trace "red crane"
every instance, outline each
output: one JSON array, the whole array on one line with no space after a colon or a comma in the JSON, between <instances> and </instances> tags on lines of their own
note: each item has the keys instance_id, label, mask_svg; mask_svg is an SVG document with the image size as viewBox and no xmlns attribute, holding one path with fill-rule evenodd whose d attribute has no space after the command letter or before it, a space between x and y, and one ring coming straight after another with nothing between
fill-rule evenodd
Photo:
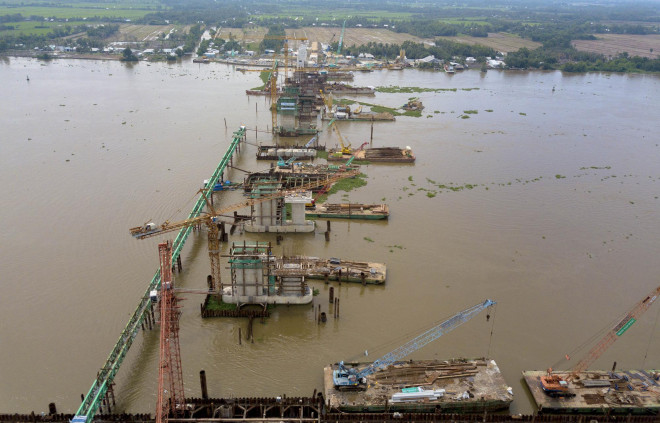
<instances>
[{"instance_id":1,"label":"red crane","mask_svg":"<svg viewBox=\"0 0 660 423\"><path fill-rule=\"evenodd\" d=\"M584 371L594 362L627 330L633 325L636 321L651 305L660 295L660 286L658 286L640 301L611 329L607 333L597 344L592 347L585 357L580 360L570 371L570 373L565 379L556 374L552 374L552 368L548 369L548 374L541 377L541 386L544 392L549 395L554 397L565 396L575 396L568 390L568 383L577 377L580 373Z\"/></svg>"},{"instance_id":2,"label":"red crane","mask_svg":"<svg viewBox=\"0 0 660 423\"><path fill-rule=\"evenodd\" d=\"M158 396L156 414L156 423L166 422L169 416L175 417L183 414L185 400L182 373L179 337L179 323L180 311L174 291L172 272L172 246L171 241L158 244L159 252L161 277L160 300L160 336L159 359L159 375Z\"/></svg>"}]
</instances>

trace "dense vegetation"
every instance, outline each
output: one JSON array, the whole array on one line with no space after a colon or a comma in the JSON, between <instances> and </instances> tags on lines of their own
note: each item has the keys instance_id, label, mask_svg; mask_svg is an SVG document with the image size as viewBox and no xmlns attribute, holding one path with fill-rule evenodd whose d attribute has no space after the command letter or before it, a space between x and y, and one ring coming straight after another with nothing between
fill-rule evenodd
<instances>
[{"instance_id":1,"label":"dense vegetation","mask_svg":"<svg viewBox=\"0 0 660 423\"><path fill-rule=\"evenodd\" d=\"M380 0L354 0L328 7L326 3L309 0L242 0L238 2L223 0L140 0L130 5L111 0L64 0L58 3L47 0L33 0L29 3L19 0L0 0L0 50L41 48L54 43L76 47L80 52L103 47L105 40L117 33L119 23L194 25L189 31L171 34L167 41L161 40L161 46L183 46L182 51L193 52L204 29L218 26L236 28L258 25L268 27L271 35L282 35L286 29L310 26L324 26L340 28L345 21L346 27L378 27L432 39L442 36L467 35L486 38L492 32L505 32L541 43L542 47L534 50L522 49L509 55L506 60L509 67L524 68L563 69L567 71L599 70L614 71L658 71L659 59L646 59L622 54L612 57L576 51L571 45L571 41L594 39L597 34L660 34L660 5L657 1L599 0L588 3L568 3L555 0L463 0L460 5L448 0L421 0L413 2L384 2ZM395 58L402 47L410 59L432 55L445 59L457 56L485 57L496 54L491 49L437 40L435 46L417 44L393 45L373 43L359 47L345 46L346 54L370 53L383 58ZM265 40L257 48L261 51L282 49L282 40ZM238 50L243 46L231 38L223 48Z\"/></svg>"},{"instance_id":2,"label":"dense vegetation","mask_svg":"<svg viewBox=\"0 0 660 423\"><path fill-rule=\"evenodd\" d=\"M420 59L432 55L441 60L449 60L456 56L461 57L474 57L483 60L485 57L497 55L493 49L478 45L470 45L448 41L443 39L439 39L435 41L435 46L407 41L400 45L394 44L384 44L371 42L365 45L359 46L350 46L343 49L344 53L348 55L357 56L361 53L369 53L379 58L392 60L400 54L400 50L405 50L405 54L408 59Z\"/></svg>"}]
</instances>

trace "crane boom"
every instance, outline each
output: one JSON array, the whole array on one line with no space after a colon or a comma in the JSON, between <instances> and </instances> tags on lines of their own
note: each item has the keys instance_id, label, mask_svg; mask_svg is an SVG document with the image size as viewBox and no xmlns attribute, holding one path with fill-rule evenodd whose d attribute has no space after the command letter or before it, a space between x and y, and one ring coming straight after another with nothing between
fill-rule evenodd
<instances>
[{"instance_id":1,"label":"crane boom","mask_svg":"<svg viewBox=\"0 0 660 423\"><path fill-rule=\"evenodd\" d=\"M432 328L411 340L375 361L370 366L359 372L359 377L364 377L374 373L378 370L384 368L405 357L423 347L466 322L480 312L487 308L496 304L494 301L488 299L481 303L473 306L458 313L449 319Z\"/></svg>"},{"instance_id":2,"label":"crane boom","mask_svg":"<svg viewBox=\"0 0 660 423\"><path fill-rule=\"evenodd\" d=\"M186 227L190 227L200 224L213 222L214 218L224 214L228 213L263 202L282 197L294 192L303 191L333 183L345 178L352 177L357 175L361 172L356 169L341 171L328 176L324 179L321 179L299 186L292 190L285 190L250 199L219 209L213 210L209 213L196 217L173 223L167 221L158 226L152 223L136 227L130 229L130 233L136 238L143 239Z\"/></svg>"},{"instance_id":3,"label":"crane boom","mask_svg":"<svg viewBox=\"0 0 660 423\"><path fill-rule=\"evenodd\" d=\"M382 357L376 360L371 364L362 370L357 372L355 368L346 368L343 362L338 363L338 369L333 371L333 381L336 388L340 390L349 389L360 389L365 386L366 381L366 377L400 360L423 347L466 322L485 309L496 304L496 302L488 299L483 302L475 305L454 315L453 317L433 327Z\"/></svg>"},{"instance_id":4,"label":"crane boom","mask_svg":"<svg viewBox=\"0 0 660 423\"><path fill-rule=\"evenodd\" d=\"M341 147L341 154L345 154L349 155L352 154L351 144L346 145L339 129L336 125L336 117L333 117L327 126L328 128L332 127L338 136ZM333 111L332 110L332 104L331 100L326 97L322 90L320 90L320 94L329 112Z\"/></svg>"},{"instance_id":5,"label":"crane boom","mask_svg":"<svg viewBox=\"0 0 660 423\"><path fill-rule=\"evenodd\" d=\"M635 306L595 345L591 349L584 358L577 363L572 369L568 380L572 380L581 372L585 370L604 353L605 350L610 346L634 324L639 317L643 314L658 297L660 294L660 286L658 286L643 299L634 305Z\"/></svg>"},{"instance_id":6,"label":"crane boom","mask_svg":"<svg viewBox=\"0 0 660 423\"><path fill-rule=\"evenodd\" d=\"M342 54L341 53L342 48L345 29L346 20L344 20L342 27L342 28L338 45L337 54L338 55Z\"/></svg>"},{"instance_id":7,"label":"crane boom","mask_svg":"<svg viewBox=\"0 0 660 423\"><path fill-rule=\"evenodd\" d=\"M603 338L591 348L584 358L583 358L571 369L569 374L565 379L558 375L552 373L552 368L548 369L548 374L540 377L540 382L542 390L548 395L552 397L565 397L574 396L575 394L570 392L568 383L579 376L579 374L587 369L622 335L633 325L636 321L652 304L660 295L660 286L658 286L640 301L634 305L630 311L611 329L607 332Z\"/></svg>"}]
</instances>

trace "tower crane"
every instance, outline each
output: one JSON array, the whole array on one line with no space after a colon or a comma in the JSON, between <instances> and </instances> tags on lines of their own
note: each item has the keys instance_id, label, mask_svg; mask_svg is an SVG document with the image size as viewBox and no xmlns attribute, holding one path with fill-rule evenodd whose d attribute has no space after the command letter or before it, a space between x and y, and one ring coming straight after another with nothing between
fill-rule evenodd
<instances>
[{"instance_id":1,"label":"tower crane","mask_svg":"<svg viewBox=\"0 0 660 423\"><path fill-rule=\"evenodd\" d=\"M263 37L265 39L278 40L284 40L284 58L285 78L285 82L288 78L288 41L291 40L306 41L309 39L306 37L294 37L283 35L280 36L276 35L268 35Z\"/></svg>"},{"instance_id":2,"label":"tower crane","mask_svg":"<svg viewBox=\"0 0 660 423\"><path fill-rule=\"evenodd\" d=\"M355 390L366 389L366 378L381 369L383 369L423 347L466 322L485 309L497 304L493 301L488 299L483 302L475 305L454 315L454 316L428 330L375 361L365 368L359 371L354 367L349 368L344 365L343 361L338 363L337 369L333 371L333 382L336 390Z\"/></svg>"},{"instance_id":3,"label":"tower crane","mask_svg":"<svg viewBox=\"0 0 660 423\"><path fill-rule=\"evenodd\" d=\"M143 239L180 229L205 224L208 228L208 234L209 256L211 264L212 283L211 290L215 290L217 284L218 289L222 290L220 267L220 252L218 223L223 215L263 202L286 196L295 192L306 191L331 184L345 178L356 176L361 172L357 169L350 170L345 168L340 168L336 173L327 175L323 178L298 186L294 189L281 191L264 195L258 198L253 198L219 209L214 209L208 198L209 189L204 192L208 210L205 214L178 222L173 222L166 221L159 226L152 222L130 229L130 234L138 239Z\"/></svg>"},{"instance_id":4,"label":"tower crane","mask_svg":"<svg viewBox=\"0 0 660 423\"><path fill-rule=\"evenodd\" d=\"M278 60L274 60L273 67L267 70L265 69L256 70L250 69L245 69L241 72L252 72L269 73L268 81L268 85L270 89L271 106L272 132L276 134L277 118L277 81L278 75L277 71L278 65Z\"/></svg>"},{"instance_id":5,"label":"tower crane","mask_svg":"<svg viewBox=\"0 0 660 423\"><path fill-rule=\"evenodd\" d=\"M159 379L156 414L156 423L167 422L168 416L176 417L183 414L185 398L182 373L179 337L179 322L180 312L174 292L174 283L172 275L172 246L171 241L158 244L160 263L161 278L160 299L160 333L159 356Z\"/></svg>"},{"instance_id":6,"label":"tower crane","mask_svg":"<svg viewBox=\"0 0 660 423\"><path fill-rule=\"evenodd\" d=\"M579 377L579 374L584 371L592 364L622 335L626 332L660 295L660 286L658 286L640 301L634 305L618 323L606 333L604 337L589 350L585 357L580 360L570 371L569 375L565 378L553 373L552 367L547 370L547 375L540 377L541 389L548 395L554 397L568 397L576 395L569 390L569 382Z\"/></svg>"}]
</instances>

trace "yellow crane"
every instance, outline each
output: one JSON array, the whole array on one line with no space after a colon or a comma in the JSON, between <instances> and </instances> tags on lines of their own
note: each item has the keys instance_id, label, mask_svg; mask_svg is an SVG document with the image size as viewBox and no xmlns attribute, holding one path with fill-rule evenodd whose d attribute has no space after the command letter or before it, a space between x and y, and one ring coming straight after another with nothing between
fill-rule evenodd
<instances>
[{"instance_id":1,"label":"yellow crane","mask_svg":"<svg viewBox=\"0 0 660 423\"><path fill-rule=\"evenodd\" d=\"M263 39L278 40L284 40L284 58L285 78L285 82L288 77L288 41L291 40L306 41L309 39L306 37L300 37L281 35L283 36L271 35L266 35Z\"/></svg>"},{"instance_id":2,"label":"yellow crane","mask_svg":"<svg viewBox=\"0 0 660 423\"><path fill-rule=\"evenodd\" d=\"M214 209L208 198L209 188L203 191L208 210L206 213L197 217L175 222L166 221L160 225L149 223L130 229L130 234L138 239L144 239L183 228L198 226L205 224L208 228L208 236L209 254L213 281L212 290L216 288L222 290L220 267L220 252L218 223L220 222L219 218L229 213L267 201L283 197L290 194L332 184L342 179L355 176L360 173L358 169L351 170L343 167L336 172L312 182L298 186L291 190L283 190L256 198L249 199L220 209Z\"/></svg>"},{"instance_id":3,"label":"yellow crane","mask_svg":"<svg viewBox=\"0 0 660 423\"><path fill-rule=\"evenodd\" d=\"M351 144L346 145L340 131L335 122L337 118L333 118L327 126L332 128L337 134L340 142L341 148L341 154L351 155L352 153ZM320 89L320 94L328 111L332 111L332 99L327 97Z\"/></svg>"}]
</instances>

